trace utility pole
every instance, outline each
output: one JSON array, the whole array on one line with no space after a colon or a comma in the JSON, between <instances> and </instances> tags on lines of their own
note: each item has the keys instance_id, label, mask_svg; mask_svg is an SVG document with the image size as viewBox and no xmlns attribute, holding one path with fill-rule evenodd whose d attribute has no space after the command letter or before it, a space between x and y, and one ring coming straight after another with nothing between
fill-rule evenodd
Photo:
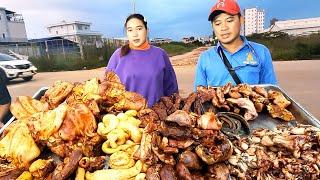
<instances>
[{"instance_id":1,"label":"utility pole","mask_svg":"<svg viewBox=\"0 0 320 180\"><path fill-rule=\"evenodd\" d=\"M133 0L133 13L135 14L136 13L135 0Z\"/></svg>"}]
</instances>

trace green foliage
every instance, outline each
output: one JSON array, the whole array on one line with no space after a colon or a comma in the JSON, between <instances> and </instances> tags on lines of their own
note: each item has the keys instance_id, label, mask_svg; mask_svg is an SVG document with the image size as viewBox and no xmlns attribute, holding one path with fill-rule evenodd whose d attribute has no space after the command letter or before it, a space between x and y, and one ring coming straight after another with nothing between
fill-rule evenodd
<instances>
[{"instance_id":1,"label":"green foliage","mask_svg":"<svg viewBox=\"0 0 320 180\"><path fill-rule=\"evenodd\" d=\"M196 48L202 45L202 44L193 43L187 44L186 44L182 42L172 42L170 43L161 44L157 45L157 46L163 49L167 52L170 57L173 56L185 53L191 51Z\"/></svg>"},{"instance_id":2,"label":"green foliage","mask_svg":"<svg viewBox=\"0 0 320 180\"><path fill-rule=\"evenodd\" d=\"M265 45L269 48L273 58L273 60L288 60L309 59L319 59L320 55L320 33L310 34L312 35L304 36L294 37L282 32L267 32L269 33L255 34L247 37L249 40L260 43Z\"/></svg>"}]
</instances>

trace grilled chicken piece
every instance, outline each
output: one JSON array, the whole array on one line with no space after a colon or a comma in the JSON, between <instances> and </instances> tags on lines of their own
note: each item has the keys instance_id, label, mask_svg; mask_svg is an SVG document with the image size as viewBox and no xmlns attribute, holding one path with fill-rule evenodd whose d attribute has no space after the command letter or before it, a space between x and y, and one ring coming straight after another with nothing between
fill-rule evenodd
<instances>
[{"instance_id":1,"label":"grilled chicken piece","mask_svg":"<svg viewBox=\"0 0 320 180\"><path fill-rule=\"evenodd\" d=\"M166 108L163 102L162 103L161 101L157 103L152 106L152 110L155 111L158 116L160 120L165 120L167 118L168 114L165 108Z\"/></svg>"},{"instance_id":2,"label":"grilled chicken piece","mask_svg":"<svg viewBox=\"0 0 320 180\"><path fill-rule=\"evenodd\" d=\"M194 143L194 140L190 139L184 140L182 140L168 139L168 146L175 147L182 149L185 149L190 146Z\"/></svg>"},{"instance_id":3,"label":"grilled chicken piece","mask_svg":"<svg viewBox=\"0 0 320 180\"><path fill-rule=\"evenodd\" d=\"M239 87L237 86L233 86L235 87L232 87L228 93L228 95L232 98L237 98L235 99L240 98L243 96L239 93Z\"/></svg>"},{"instance_id":4,"label":"grilled chicken piece","mask_svg":"<svg viewBox=\"0 0 320 180\"><path fill-rule=\"evenodd\" d=\"M97 128L97 126L95 118L89 108L83 104L76 104L68 109L66 116L59 130L59 135L63 140L70 141L78 139L82 137L92 137Z\"/></svg>"},{"instance_id":5,"label":"grilled chicken piece","mask_svg":"<svg viewBox=\"0 0 320 180\"><path fill-rule=\"evenodd\" d=\"M258 117L258 114L253 103L250 99L246 98L240 98L236 99L232 98L228 98L227 101L229 102L237 105L241 108L245 109L245 110L244 118L247 120L252 120Z\"/></svg>"},{"instance_id":6,"label":"grilled chicken piece","mask_svg":"<svg viewBox=\"0 0 320 180\"><path fill-rule=\"evenodd\" d=\"M287 100L281 92L273 90L269 90L268 92L268 96L270 100L272 100L273 103L277 105L281 108L283 109L287 107L291 104L291 102Z\"/></svg>"},{"instance_id":7,"label":"grilled chicken piece","mask_svg":"<svg viewBox=\"0 0 320 180\"><path fill-rule=\"evenodd\" d=\"M118 102L114 104L115 109L120 110L118 111L134 110L139 111L147 107L147 102L145 98L141 95L137 93L133 92L129 92L127 91L123 93L124 97Z\"/></svg>"},{"instance_id":8,"label":"grilled chicken piece","mask_svg":"<svg viewBox=\"0 0 320 180\"><path fill-rule=\"evenodd\" d=\"M295 118L291 112L286 109L279 107L281 106L275 105L270 104L266 106L268 107L267 108L269 113L272 117L273 118L278 118L282 119L286 121L290 121L295 119Z\"/></svg>"},{"instance_id":9,"label":"grilled chicken piece","mask_svg":"<svg viewBox=\"0 0 320 180\"><path fill-rule=\"evenodd\" d=\"M207 140L210 138L210 142L205 143L207 142L202 143L195 148L196 153L205 163L209 165L229 159L233 152L233 146L231 142L224 136L223 135L219 135L217 136L212 137L214 138L208 137L207 137L203 139Z\"/></svg>"},{"instance_id":10,"label":"grilled chicken piece","mask_svg":"<svg viewBox=\"0 0 320 180\"><path fill-rule=\"evenodd\" d=\"M228 82L230 83L228 83L222 87L223 92L224 94L228 94L230 91L232 87L232 83Z\"/></svg>"},{"instance_id":11,"label":"grilled chicken piece","mask_svg":"<svg viewBox=\"0 0 320 180\"><path fill-rule=\"evenodd\" d=\"M164 165L160 171L160 175L161 179L176 180L178 179L175 171L174 170L173 166L171 165L165 164L167 165Z\"/></svg>"},{"instance_id":12,"label":"grilled chicken piece","mask_svg":"<svg viewBox=\"0 0 320 180\"><path fill-rule=\"evenodd\" d=\"M125 91L125 87L121 82L119 78L114 72L110 71L108 71L107 73L106 71L105 77L101 82L99 85L99 94L107 105L112 105L118 102L123 98L123 94Z\"/></svg>"},{"instance_id":13,"label":"grilled chicken piece","mask_svg":"<svg viewBox=\"0 0 320 180\"><path fill-rule=\"evenodd\" d=\"M219 104L224 104L225 100L223 89L222 87L218 87L216 90L216 94L218 99Z\"/></svg>"},{"instance_id":14,"label":"grilled chicken piece","mask_svg":"<svg viewBox=\"0 0 320 180\"><path fill-rule=\"evenodd\" d=\"M248 84L241 84L237 85L239 88L239 92L245 96L245 97L249 97L253 90L252 89Z\"/></svg>"},{"instance_id":15,"label":"grilled chicken piece","mask_svg":"<svg viewBox=\"0 0 320 180\"><path fill-rule=\"evenodd\" d=\"M229 178L230 172L227 166L223 163L219 163L212 165L208 167L208 171L209 177L210 177L217 180L228 180Z\"/></svg>"},{"instance_id":16,"label":"grilled chicken piece","mask_svg":"<svg viewBox=\"0 0 320 180\"><path fill-rule=\"evenodd\" d=\"M192 127L196 124L195 123L193 120L186 111L180 110L175 111L173 114L172 114L168 116L165 120L169 122L174 122L180 125L181 126Z\"/></svg>"},{"instance_id":17,"label":"grilled chicken piece","mask_svg":"<svg viewBox=\"0 0 320 180\"><path fill-rule=\"evenodd\" d=\"M94 172L92 171L103 169L106 157L107 156L99 156L97 157L83 157L79 162L79 166L83 168L87 171Z\"/></svg>"},{"instance_id":18,"label":"grilled chicken piece","mask_svg":"<svg viewBox=\"0 0 320 180\"><path fill-rule=\"evenodd\" d=\"M186 180L192 180L192 177L190 172L186 166L182 163L178 163L176 166L176 172L179 178L179 179Z\"/></svg>"},{"instance_id":19,"label":"grilled chicken piece","mask_svg":"<svg viewBox=\"0 0 320 180\"><path fill-rule=\"evenodd\" d=\"M193 92L186 98L188 99L186 99L184 104L185 104L183 108L182 109L183 111L190 112L190 109L192 105L196 99L197 97L197 93Z\"/></svg>"},{"instance_id":20,"label":"grilled chicken piece","mask_svg":"<svg viewBox=\"0 0 320 180\"><path fill-rule=\"evenodd\" d=\"M76 84L71 93L66 100L66 101L70 106L74 105L78 103L82 103L87 105L92 112L96 115L98 115L100 111L98 106L97 101L101 99L102 98L99 94L99 83L97 78L93 78L93 79L87 81L83 84L80 83Z\"/></svg>"},{"instance_id":21,"label":"grilled chicken piece","mask_svg":"<svg viewBox=\"0 0 320 180\"><path fill-rule=\"evenodd\" d=\"M255 86L252 88L253 90L254 91L262 96L266 98L268 98L268 94L266 90L262 87L258 86Z\"/></svg>"},{"instance_id":22,"label":"grilled chicken piece","mask_svg":"<svg viewBox=\"0 0 320 180\"><path fill-rule=\"evenodd\" d=\"M179 155L179 163L183 163L187 168L191 169L195 169L197 170L201 168L201 163L198 156L194 152L187 150L183 152Z\"/></svg>"},{"instance_id":23,"label":"grilled chicken piece","mask_svg":"<svg viewBox=\"0 0 320 180\"><path fill-rule=\"evenodd\" d=\"M162 166L161 164L158 164L154 165L148 168L147 172L146 173L146 179L149 180L161 180L160 173L159 175L161 168L162 170Z\"/></svg>"},{"instance_id":24,"label":"grilled chicken piece","mask_svg":"<svg viewBox=\"0 0 320 180\"><path fill-rule=\"evenodd\" d=\"M144 109L139 111L137 117L138 115L138 117L141 122L140 127L145 127L150 123L151 123L155 122L159 120L159 117L156 112L151 109L147 108L148 109Z\"/></svg>"},{"instance_id":25,"label":"grilled chicken piece","mask_svg":"<svg viewBox=\"0 0 320 180\"><path fill-rule=\"evenodd\" d=\"M191 129L187 127L175 126L173 123L169 125L166 123L162 121L161 123L160 121L160 125L157 130L157 131L161 133L163 136L172 137L176 139L180 139L191 138L193 134Z\"/></svg>"},{"instance_id":26,"label":"grilled chicken piece","mask_svg":"<svg viewBox=\"0 0 320 180\"><path fill-rule=\"evenodd\" d=\"M198 127L202 129L209 130L209 129L214 130L220 130L222 127L222 123L218 120L220 119L216 118L215 114L211 112L206 112L204 115L200 116L200 117L197 121Z\"/></svg>"},{"instance_id":27,"label":"grilled chicken piece","mask_svg":"<svg viewBox=\"0 0 320 180\"><path fill-rule=\"evenodd\" d=\"M74 86L72 83L64 81L56 81L53 86L50 87L41 98L42 103L43 102L47 102L49 105L50 109L53 109L60 105L67 97L72 91L72 90Z\"/></svg>"}]
</instances>

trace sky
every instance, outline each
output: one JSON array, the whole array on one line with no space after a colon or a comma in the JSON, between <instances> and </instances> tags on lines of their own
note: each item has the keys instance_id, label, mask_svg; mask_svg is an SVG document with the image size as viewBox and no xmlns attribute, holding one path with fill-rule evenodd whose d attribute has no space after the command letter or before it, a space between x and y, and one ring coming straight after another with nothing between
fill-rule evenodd
<instances>
[{"instance_id":1,"label":"sky","mask_svg":"<svg viewBox=\"0 0 320 180\"><path fill-rule=\"evenodd\" d=\"M28 39L48 37L48 33L46 28L48 25L57 23L63 21L83 21L92 23L91 30L98 31L103 34L104 38L125 37L123 24L127 16L133 13L133 5L135 1L135 12L143 14L147 18L150 38L169 38L180 41L182 37L196 36L194 37L207 36L212 34L211 24L207 19L210 9L217 0L0 0L0 6L23 15L25 23ZM320 0L238 0L241 9L256 7L264 9L266 13L265 28L269 27L269 22L271 18L276 18L280 20L320 17Z\"/></svg>"}]
</instances>

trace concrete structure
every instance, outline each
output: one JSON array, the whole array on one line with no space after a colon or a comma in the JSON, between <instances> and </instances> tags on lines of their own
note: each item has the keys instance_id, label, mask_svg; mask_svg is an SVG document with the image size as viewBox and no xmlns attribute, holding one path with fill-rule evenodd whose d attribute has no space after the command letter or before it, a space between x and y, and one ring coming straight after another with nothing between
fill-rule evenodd
<instances>
[{"instance_id":1,"label":"concrete structure","mask_svg":"<svg viewBox=\"0 0 320 180\"><path fill-rule=\"evenodd\" d=\"M279 31L287 33L290 35L296 36L307 35L314 33L319 33L320 31L320 17L316 17L318 18L312 18L300 19L292 20L276 21L274 25L273 25L269 28L264 31L266 32L274 32Z\"/></svg>"},{"instance_id":2,"label":"concrete structure","mask_svg":"<svg viewBox=\"0 0 320 180\"><path fill-rule=\"evenodd\" d=\"M153 38L153 40L152 38L150 42L153 44L158 44L171 43L172 41L172 39L166 38Z\"/></svg>"},{"instance_id":3,"label":"concrete structure","mask_svg":"<svg viewBox=\"0 0 320 180\"><path fill-rule=\"evenodd\" d=\"M27 42L27 36L26 32L25 25L22 15L12 11L7 10L4 8L0 7L0 42Z\"/></svg>"},{"instance_id":4,"label":"concrete structure","mask_svg":"<svg viewBox=\"0 0 320 180\"><path fill-rule=\"evenodd\" d=\"M195 37L191 36L192 37L184 37L182 38L182 42L186 44L194 42L196 40Z\"/></svg>"},{"instance_id":5,"label":"concrete structure","mask_svg":"<svg viewBox=\"0 0 320 180\"><path fill-rule=\"evenodd\" d=\"M244 25L243 32L245 36L250 35L254 33L262 33L264 30L265 15L265 11L263 9L253 8L247 8L249 9L244 9L243 13L244 17Z\"/></svg>"},{"instance_id":6,"label":"concrete structure","mask_svg":"<svg viewBox=\"0 0 320 180\"><path fill-rule=\"evenodd\" d=\"M50 25L47 27L49 34L50 37L58 37L56 36L62 37L71 41L78 43L82 45L94 45L98 44L102 42L101 38L102 34L96 31L91 31L91 23L85 22L76 21L70 22L62 21L62 22Z\"/></svg>"}]
</instances>

